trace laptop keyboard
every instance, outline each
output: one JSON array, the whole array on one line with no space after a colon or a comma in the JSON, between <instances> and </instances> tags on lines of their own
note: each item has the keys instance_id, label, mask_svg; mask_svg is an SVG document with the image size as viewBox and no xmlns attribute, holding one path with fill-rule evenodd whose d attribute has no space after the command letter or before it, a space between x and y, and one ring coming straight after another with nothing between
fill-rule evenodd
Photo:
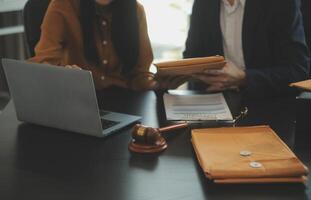
<instances>
[{"instance_id":1,"label":"laptop keyboard","mask_svg":"<svg viewBox=\"0 0 311 200\"><path fill-rule=\"evenodd\" d=\"M104 130L116 125L120 123L120 122L108 120L106 119L102 119L101 117L102 129Z\"/></svg>"}]
</instances>

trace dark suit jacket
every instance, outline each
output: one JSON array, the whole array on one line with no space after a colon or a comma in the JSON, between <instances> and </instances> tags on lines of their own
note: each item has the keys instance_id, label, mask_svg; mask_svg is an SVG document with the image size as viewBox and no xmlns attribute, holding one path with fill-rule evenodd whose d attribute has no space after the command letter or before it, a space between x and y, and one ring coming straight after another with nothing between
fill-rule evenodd
<instances>
[{"instance_id":1,"label":"dark suit jacket","mask_svg":"<svg viewBox=\"0 0 311 200\"><path fill-rule=\"evenodd\" d=\"M311 1L309 0L303 0L301 1L302 3L301 7L303 18L305 31L307 46L308 44L309 50L311 47Z\"/></svg>"},{"instance_id":2,"label":"dark suit jacket","mask_svg":"<svg viewBox=\"0 0 311 200\"><path fill-rule=\"evenodd\" d=\"M309 51L306 45L304 31L300 9L300 0L246 0L242 34L243 49L246 68L247 87L242 90L246 98L258 98L279 95L293 91L288 86L289 83L299 81L308 78L309 70ZM218 55L223 55L222 35L220 25L220 0L195 0L193 7L189 32L184 53L184 58ZM202 84L192 83L190 85L191 89L195 89L202 88Z\"/></svg>"}]
</instances>

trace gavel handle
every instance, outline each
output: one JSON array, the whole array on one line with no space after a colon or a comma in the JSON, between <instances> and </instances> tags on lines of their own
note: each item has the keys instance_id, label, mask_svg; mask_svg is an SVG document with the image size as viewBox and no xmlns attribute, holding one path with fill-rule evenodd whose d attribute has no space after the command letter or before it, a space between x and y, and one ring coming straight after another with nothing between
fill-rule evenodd
<instances>
[{"instance_id":1,"label":"gavel handle","mask_svg":"<svg viewBox=\"0 0 311 200\"><path fill-rule=\"evenodd\" d=\"M182 124L178 124L174 125L161 128L158 129L160 133L165 132L175 130L188 127L188 123L180 123Z\"/></svg>"}]
</instances>

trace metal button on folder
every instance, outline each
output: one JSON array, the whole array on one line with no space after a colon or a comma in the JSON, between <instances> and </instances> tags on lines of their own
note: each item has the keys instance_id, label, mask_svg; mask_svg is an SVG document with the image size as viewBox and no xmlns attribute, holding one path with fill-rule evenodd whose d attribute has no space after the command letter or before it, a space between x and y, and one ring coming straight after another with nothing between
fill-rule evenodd
<instances>
[{"instance_id":1,"label":"metal button on folder","mask_svg":"<svg viewBox=\"0 0 311 200\"><path fill-rule=\"evenodd\" d=\"M105 76L101 76L100 78L101 80L105 80Z\"/></svg>"},{"instance_id":2,"label":"metal button on folder","mask_svg":"<svg viewBox=\"0 0 311 200\"><path fill-rule=\"evenodd\" d=\"M244 157L247 157L252 155L252 152L247 150L242 150L241 152L240 150L240 155Z\"/></svg>"},{"instance_id":3,"label":"metal button on folder","mask_svg":"<svg viewBox=\"0 0 311 200\"><path fill-rule=\"evenodd\" d=\"M107 41L105 39L102 43L103 45L107 45Z\"/></svg>"},{"instance_id":4,"label":"metal button on folder","mask_svg":"<svg viewBox=\"0 0 311 200\"><path fill-rule=\"evenodd\" d=\"M250 167L255 168L261 168L263 165L261 163L257 162L251 162L250 165Z\"/></svg>"}]
</instances>

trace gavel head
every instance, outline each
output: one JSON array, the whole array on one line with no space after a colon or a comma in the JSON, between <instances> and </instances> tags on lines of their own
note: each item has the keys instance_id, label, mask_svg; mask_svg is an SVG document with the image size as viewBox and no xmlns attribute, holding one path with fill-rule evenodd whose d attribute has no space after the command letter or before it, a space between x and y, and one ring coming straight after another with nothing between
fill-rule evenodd
<instances>
[{"instance_id":1,"label":"gavel head","mask_svg":"<svg viewBox=\"0 0 311 200\"><path fill-rule=\"evenodd\" d=\"M158 129L144 126L140 124L136 124L132 130L132 137L135 141L135 143L150 145L157 145L157 141L161 141L162 137Z\"/></svg>"}]
</instances>

